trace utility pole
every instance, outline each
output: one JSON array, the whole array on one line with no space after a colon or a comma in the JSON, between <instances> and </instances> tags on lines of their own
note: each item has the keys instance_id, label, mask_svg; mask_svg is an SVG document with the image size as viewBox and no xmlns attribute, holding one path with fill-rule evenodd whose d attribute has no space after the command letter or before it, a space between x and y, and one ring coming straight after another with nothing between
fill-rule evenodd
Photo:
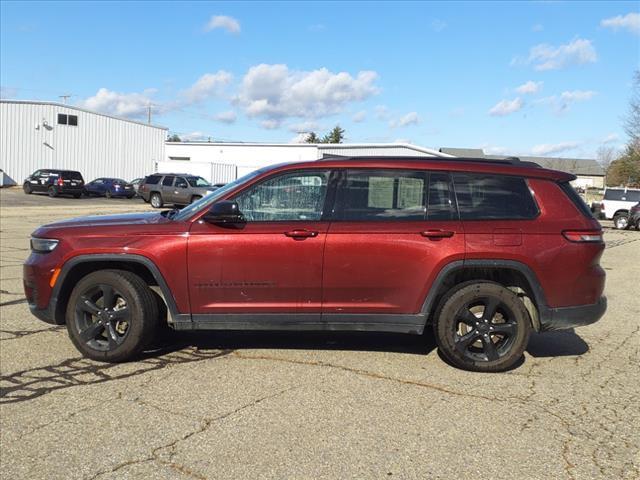
<instances>
[{"instance_id":1,"label":"utility pole","mask_svg":"<svg viewBox=\"0 0 640 480\"><path fill-rule=\"evenodd\" d=\"M150 102L148 105L148 124L151 124L151 106L152 106Z\"/></svg>"},{"instance_id":2,"label":"utility pole","mask_svg":"<svg viewBox=\"0 0 640 480\"><path fill-rule=\"evenodd\" d=\"M66 95L61 95L58 97L63 99L63 103L66 104L67 104L67 99L71 97L73 95L68 94Z\"/></svg>"}]
</instances>

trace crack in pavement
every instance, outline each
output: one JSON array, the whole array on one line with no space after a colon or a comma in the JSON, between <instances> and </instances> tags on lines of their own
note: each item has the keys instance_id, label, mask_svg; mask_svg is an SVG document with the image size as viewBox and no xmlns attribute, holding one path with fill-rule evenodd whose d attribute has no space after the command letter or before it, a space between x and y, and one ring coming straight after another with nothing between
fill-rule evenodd
<instances>
[{"instance_id":1,"label":"crack in pavement","mask_svg":"<svg viewBox=\"0 0 640 480\"><path fill-rule=\"evenodd\" d=\"M27 303L27 299L25 298L20 298L22 299L18 299L4 302L0 303L0 307L7 306L24 303Z\"/></svg>"},{"instance_id":2,"label":"crack in pavement","mask_svg":"<svg viewBox=\"0 0 640 480\"><path fill-rule=\"evenodd\" d=\"M10 337L4 338L0 338L0 342L3 341L13 340L23 338L31 335L48 332L60 332L65 328L62 326L53 326L48 328L36 330L10 330L0 329L0 334L5 334L10 335Z\"/></svg>"},{"instance_id":3,"label":"crack in pavement","mask_svg":"<svg viewBox=\"0 0 640 480\"><path fill-rule=\"evenodd\" d=\"M160 446L153 449L149 455L141 459L131 459L117 465L109 470L97 472L87 480L94 480L103 475L117 472L123 468L133 465L154 462L167 467L178 472L189 476L198 480L207 480L207 477L197 472L182 464L174 462L175 453L175 449L179 443L183 442L196 435L204 432L217 422L249 408L253 407L267 400L275 398L295 389L302 388L299 386L287 388L271 394L260 397L235 409L214 417L202 419L199 427L166 444ZM161 458L161 452L168 449L168 459Z\"/></svg>"}]
</instances>

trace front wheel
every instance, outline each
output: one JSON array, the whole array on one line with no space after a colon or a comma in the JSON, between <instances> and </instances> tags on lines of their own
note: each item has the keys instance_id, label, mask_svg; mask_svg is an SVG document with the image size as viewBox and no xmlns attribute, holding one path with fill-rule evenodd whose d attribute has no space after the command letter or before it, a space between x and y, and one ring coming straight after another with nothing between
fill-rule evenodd
<instances>
[{"instance_id":1,"label":"front wheel","mask_svg":"<svg viewBox=\"0 0 640 480\"><path fill-rule=\"evenodd\" d=\"M158 193L153 193L150 198L150 202L153 208L162 208L164 204L164 203L160 194Z\"/></svg>"},{"instance_id":2,"label":"front wheel","mask_svg":"<svg viewBox=\"0 0 640 480\"><path fill-rule=\"evenodd\" d=\"M461 284L453 289L443 298L438 309L434 328L437 342L441 352L454 366L467 370L486 372L498 372L510 369L520 360L527 346L531 329L529 315L523 302L511 291L499 284L491 282L474 281Z\"/></svg>"},{"instance_id":3,"label":"front wheel","mask_svg":"<svg viewBox=\"0 0 640 480\"><path fill-rule=\"evenodd\" d=\"M628 214L624 213L623 213L615 215L613 220L614 226L616 229L623 230L627 228L628 226Z\"/></svg>"},{"instance_id":4,"label":"front wheel","mask_svg":"<svg viewBox=\"0 0 640 480\"><path fill-rule=\"evenodd\" d=\"M141 278L130 272L118 270L101 270L90 274L81 279L72 291L66 310L66 324L69 335L76 348L85 356L95 360L111 362L122 362L134 359L153 338L159 319L158 305L152 291Z\"/></svg>"},{"instance_id":5,"label":"front wheel","mask_svg":"<svg viewBox=\"0 0 640 480\"><path fill-rule=\"evenodd\" d=\"M23 190L25 194L31 194L33 190L32 189L31 185L28 183L24 183L23 186Z\"/></svg>"}]
</instances>

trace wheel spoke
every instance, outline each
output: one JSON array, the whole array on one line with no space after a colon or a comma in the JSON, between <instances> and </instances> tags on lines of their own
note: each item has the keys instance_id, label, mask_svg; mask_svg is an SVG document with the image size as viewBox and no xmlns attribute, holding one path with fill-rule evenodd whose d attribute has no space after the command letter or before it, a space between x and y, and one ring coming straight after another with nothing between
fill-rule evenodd
<instances>
[{"instance_id":1,"label":"wheel spoke","mask_svg":"<svg viewBox=\"0 0 640 480\"><path fill-rule=\"evenodd\" d=\"M497 298L490 297L486 304L483 312L482 319L486 321L491 321L495 315L498 306L500 302Z\"/></svg>"},{"instance_id":2,"label":"wheel spoke","mask_svg":"<svg viewBox=\"0 0 640 480\"><path fill-rule=\"evenodd\" d=\"M102 293L103 297L103 307L109 309L114 308L115 304L115 297L113 287L106 285L100 285L100 289Z\"/></svg>"},{"instance_id":3,"label":"wheel spoke","mask_svg":"<svg viewBox=\"0 0 640 480\"><path fill-rule=\"evenodd\" d=\"M499 334L503 334L509 337L511 337L515 335L517 331L517 325L514 323L501 323L499 324L492 324L493 332Z\"/></svg>"},{"instance_id":4,"label":"wheel spoke","mask_svg":"<svg viewBox=\"0 0 640 480\"><path fill-rule=\"evenodd\" d=\"M104 329L104 325L99 321L97 321L78 333L80 337L85 343L92 340L101 333Z\"/></svg>"},{"instance_id":5,"label":"wheel spoke","mask_svg":"<svg viewBox=\"0 0 640 480\"><path fill-rule=\"evenodd\" d=\"M86 296L82 296L80 299L79 308L83 311L89 313L93 315L98 315L98 314L100 310L98 306Z\"/></svg>"},{"instance_id":6,"label":"wheel spoke","mask_svg":"<svg viewBox=\"0 0 640 480\"><path fill-rule=\"evenodd\" d=\"M112 311L112 318L115 320L123 320L129 317L129 311L128 307L125 307L120 309Z\"/></svg>"},{"instance_id":7,"label":"wheel spoke","mask_svg":"<svg viewBox=\"0 0 640 480\"><path fill-rule=\"evenodd\" d=\"M108 347L110 350L116 347L121 341L121 340L116 331L113 322L108 322L107 327Z\"/></svg>"},{"instance_id":8,"label":"wheel spoke","mask_svg":"<svg viewBox=\"0 0 640 480\"><path fill-rule=\"evenodd\" d=\"M491 361L498 360L499 356L496 349L494 344L489 336L483 336L482 338L483 350L486 355L488 360Z\"/></svg>"},{"instance_id":9,"label":"wheel spoke","mask_svg":"<svg viewBox=\"0 0 640 480\"><path fill-rule=\"evenodd\" d=\"M472 331L458 338L455 343L455 348L463 354L469 346L471 344L477 339L478 335L477 331Z\"/></svg>"},{"instance_id":10,"label":"wheel spoke","mask_svg":"<svg viewBox=\"0 0 640 480\"><path fill-rule=\"evenodd\" d=\"M458 319L467 325L474 328L479 319L467 308L465 308L458 314Z\"/></svg>"}]
</instances>

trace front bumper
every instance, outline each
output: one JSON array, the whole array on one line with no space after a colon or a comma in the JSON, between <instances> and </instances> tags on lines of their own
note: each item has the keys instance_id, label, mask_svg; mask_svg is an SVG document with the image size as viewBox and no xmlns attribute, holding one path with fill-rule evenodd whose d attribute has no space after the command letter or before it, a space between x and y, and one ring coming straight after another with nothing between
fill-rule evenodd
<instances>
[{"instance_id":1,"label":"front bumper","mask_svg":"<svg viewBox=\"0 0 640 480\"><path fill-rule=\"evenodd\" d=\"M603 295L595 304L570 307L548 308L540 318L540 323L541 331L548 331L569 329L594 323L600 319L604 314L607 308L607 298Z\"/></svg>"},{"instance_id":2,"label":"front bumper","mask_svg":"<svg viewBox=\"0 0 640 480\"><path fill-rule=\"evenodd\" d=\"M43 309L39 309L35 304L29 304L29 308L32 314L40 320L50 324L56 325L60 325L62 323L57 322L54 316L50 307Z\"/></svg>"}]
</instances>

